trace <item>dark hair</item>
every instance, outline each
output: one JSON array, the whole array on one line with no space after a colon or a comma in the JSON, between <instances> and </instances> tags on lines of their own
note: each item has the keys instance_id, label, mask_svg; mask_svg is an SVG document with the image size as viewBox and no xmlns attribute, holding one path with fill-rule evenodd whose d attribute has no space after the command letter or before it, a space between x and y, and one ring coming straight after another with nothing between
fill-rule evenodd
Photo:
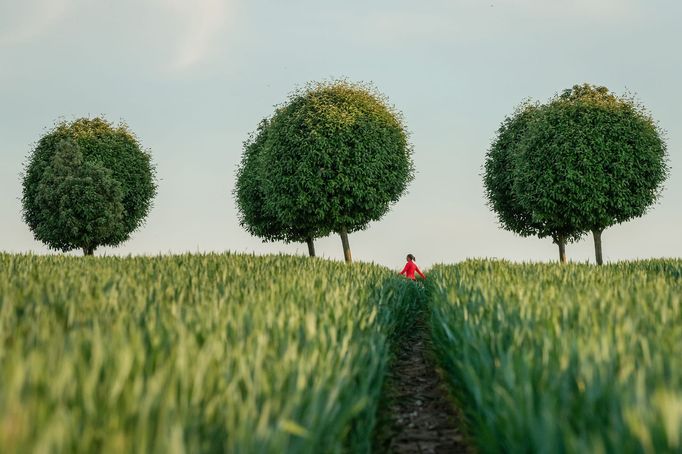
<instances>
[{"instance_id":1,"label":"dark hair","mask_svg":"<svg viewBox=\"0 0 682 454\"><path fill-rule=\"evenodd\" d=\"M409 254L408 253L407 258L413 261L416 261L416 259L414 255L413 254Z\"/></svg>"}]
</instances>

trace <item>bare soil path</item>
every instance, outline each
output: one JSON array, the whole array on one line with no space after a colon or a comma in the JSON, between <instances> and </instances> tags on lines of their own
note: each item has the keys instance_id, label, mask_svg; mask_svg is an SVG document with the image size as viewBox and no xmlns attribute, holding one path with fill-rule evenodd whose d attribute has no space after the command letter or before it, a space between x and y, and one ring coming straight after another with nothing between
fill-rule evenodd
<instances>
[{"instance_id":1,"label":"bare soil path","mask_svg":"<svg viewBox=\"0 0 682 454\"><path fill-rule=\"evenodd\" d=\"M399 454L408 453L470 453L474 452L464 434L461 415L450 398L446 386L436 368L427 327L421 316L416 322L415 328L396 350L396 357L391 365L384 389L384 401L379 413L378 430L374 445L374 452L381 453L386 452Z\"/></svg>"}]
</instances>

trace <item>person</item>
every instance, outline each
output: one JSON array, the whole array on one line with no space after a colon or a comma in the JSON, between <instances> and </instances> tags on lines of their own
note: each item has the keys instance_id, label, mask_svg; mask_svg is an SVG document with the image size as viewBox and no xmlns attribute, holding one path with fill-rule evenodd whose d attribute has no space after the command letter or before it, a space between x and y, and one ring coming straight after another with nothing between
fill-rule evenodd
<instances>
[{"instance_id":1,"label":"person","mask_svg":"<svg viewBox=\"0 0 682 454\"><path fill-rule=\"evenodd\" d=\"M414 255L408 253L407 258L407 262L400 274L404 274L408 278L415 281L415 270L424 280L426 277L420 270L416 264L416 259Z\"/></svg>"}]
</instances>

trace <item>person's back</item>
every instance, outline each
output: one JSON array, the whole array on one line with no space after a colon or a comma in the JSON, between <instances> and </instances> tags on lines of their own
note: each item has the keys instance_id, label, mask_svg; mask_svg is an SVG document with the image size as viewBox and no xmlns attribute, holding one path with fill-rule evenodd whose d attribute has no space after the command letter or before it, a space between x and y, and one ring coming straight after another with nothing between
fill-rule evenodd
<instances>
[{"instance_id":1,"label":"person's back","mask_svg":"<svg viewBox=\"0 0 682 454\"><path fill-rule=\"evenodd\" d=\"M415 263L416 259L413 254L407 254L407 262L400 274L404 274L408 278L415 281L415 270L424 280L427 277L423 274Z\"/></svg>"}]
</instances>

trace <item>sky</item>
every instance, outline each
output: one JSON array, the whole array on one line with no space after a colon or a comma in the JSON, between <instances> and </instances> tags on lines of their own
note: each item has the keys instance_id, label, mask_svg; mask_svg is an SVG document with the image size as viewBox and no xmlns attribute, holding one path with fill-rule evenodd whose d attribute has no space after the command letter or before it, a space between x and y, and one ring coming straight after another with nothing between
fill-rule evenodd
<instances>
[{"instance_id":1,"label":"sky","mask_svg":"<svg viewBox=\"0 0 682 454\"><path fill-rule=\"evenodd\" d=\"M421 268L477 257L529 261L554 261L559 250L549 239L523 238L499 228L496 218L486 204L481 175L485 154L502 120L524 99L546 100L557 92L583 82L604 85L616 93L634 92L666 132L671 173L660 201L643 217L606 230L603 236L605 261L682 256L682 53L681 2L670 0L389 0L360 1L288 0L119 0L115 2L84 0L0 0L0 252L54 253L35 240L21 217L21 171L33 144L58 120L101 115L114 122L125 121L153 156L159 179L158 196L144 226L119 248L98 248L97 255L160 254L191 252L223 252L308 254L305 244L263 243L240 228L232 191L244 140L294 89L308 82L338 78L372 82L402 112L411 135L417 174L406 195L381 219L349 237L355 259L401 269L406 253L414 253ZM344 258L339 237L332 236L315 241L318 255L337 260ZM566 248L570 261L595 261L590 236Z\"/></svg>"}]
</instances>

